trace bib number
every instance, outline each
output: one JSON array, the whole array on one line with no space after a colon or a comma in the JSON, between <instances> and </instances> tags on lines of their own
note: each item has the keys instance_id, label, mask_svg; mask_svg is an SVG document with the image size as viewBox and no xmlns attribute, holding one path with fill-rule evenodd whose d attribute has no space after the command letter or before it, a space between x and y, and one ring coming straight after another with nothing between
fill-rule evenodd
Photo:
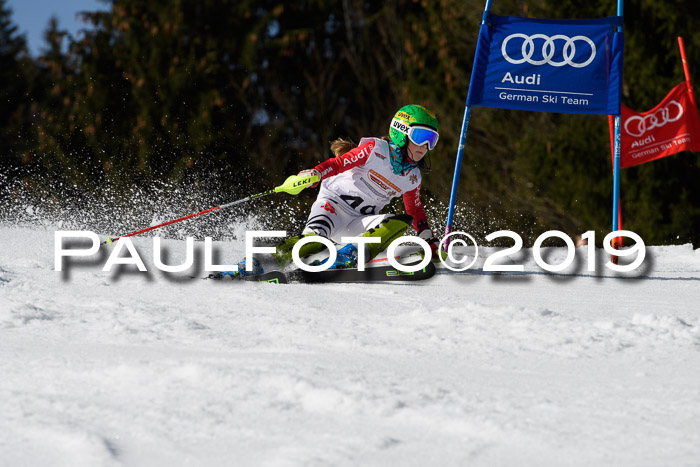
<instances>
[{"instance_id":1,"label":"bib number","mask_svg":"<svg viewBox=\"0 0 700 467\"><path fill-rule=\"evenodd\" d=\"M368 205L360 207L364 202L364 199L358 196L345 195L341 195L340 198L353 209L358 211L364 215L370 215L375 214L376 210L376 206Z\"/></svg>"}]
</instances>

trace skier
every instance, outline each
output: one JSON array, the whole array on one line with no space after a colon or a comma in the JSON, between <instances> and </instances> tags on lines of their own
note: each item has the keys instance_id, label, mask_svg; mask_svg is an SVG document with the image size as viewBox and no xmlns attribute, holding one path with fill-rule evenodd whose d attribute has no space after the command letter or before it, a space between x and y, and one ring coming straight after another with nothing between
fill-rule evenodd
<instances>
[{"instance_id":1,"label":"skier","mask_svg":"<svg viewBox=\"0 0 700 467\"><path fill-rule=\"evenodd\" d=\"M320 235L340 244L342 236L380 237L380 243L367 244L366 262L386 249L392 241L402 235L412 224L419 237L427 241L431 248L433 259L437 259L438 240L430 228L420 198L421 168L425 166L425 159L436 146L438 139L438 120L431 111L420 105L408 105L401 108L391 121L389 137L380 138L370 137L362 138L357 148L350 140L338 139L330 145L335 156L310 169L299 172L299 176L319 176L321 187L302 234L277 245L275 257L279 266L283 267L292 261L291 252L296 242L309 235ZM338 249L336 260L331 269L357 267L357 246L349 243ZM378 214L392 199L402 195L407 215ZM247 272L245 260L238 264L239 273L244 276L264 273L259 259L253 258L252 270ZM301 257L321 252L326 247L318 241L302 245L299 253Z\"/></svg>"}]
</instances>

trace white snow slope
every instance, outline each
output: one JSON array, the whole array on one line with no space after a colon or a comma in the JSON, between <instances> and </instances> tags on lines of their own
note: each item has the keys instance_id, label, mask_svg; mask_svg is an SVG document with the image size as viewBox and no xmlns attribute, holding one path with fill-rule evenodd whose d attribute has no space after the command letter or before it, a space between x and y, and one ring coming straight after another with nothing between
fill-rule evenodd
<instances>
[{"instance_id":1,"label":"white snow slope","mask_svg":"<svg viewBox=\"0 0 700 467\"><path fill-rule=\"evenodd\" d=\"M577 265L559 275L544 274L524 249L525 274L480 274L484 256L469 274L453 274L442 268L436 277L421 283L383 284L285 285L176 279L153 268L151 238L133 239L151 273L124 266L120 273L102 273L104 257L68 267L68 273L53 271L54 231L1 226L0 239L0 466L290 465L649 466L700 466L700 251L689 246L649 247L641 277L625 279L601 266L607 255L600 253L597 274L585 271L585 248L577 249ZM243 244L217 244L226 263L243 257ZM184 241L164 241L174 265L184 259ZM551 264L563 259L563 249L552 249Z\"/></svg>"}]
</instances>

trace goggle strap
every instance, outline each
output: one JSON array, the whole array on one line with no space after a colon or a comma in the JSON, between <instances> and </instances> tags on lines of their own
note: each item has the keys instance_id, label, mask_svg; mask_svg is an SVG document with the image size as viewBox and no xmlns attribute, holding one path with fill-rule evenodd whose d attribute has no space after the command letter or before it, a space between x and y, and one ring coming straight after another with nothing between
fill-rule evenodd
<instances>
[{"instance_id":1,"label":"goggle strap","mask_svg":"<svg viewBox=\"0 0 700 467\"><path fill-rule=\"evenodd\" d=\"M410 126L399 120L395 118L393 119L392 120L391 127L396 130L404 134L408 135L409 129L410 131Z\"/></svg>"}]
</instances>

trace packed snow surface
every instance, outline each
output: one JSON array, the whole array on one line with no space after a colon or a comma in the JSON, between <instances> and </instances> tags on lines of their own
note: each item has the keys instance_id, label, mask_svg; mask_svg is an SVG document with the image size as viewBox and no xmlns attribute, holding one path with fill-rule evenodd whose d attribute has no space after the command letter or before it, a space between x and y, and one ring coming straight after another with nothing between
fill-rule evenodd
<instances>
[{"instance_id":1,"label":"packed snow surface","mask_svg":"<svg viewBox=\"0 0 700 467\"><path fill-rule=\"evenodd\" d=\"M483 273L484 258L496 250L485 248L472 270L458 275L441 267L433 279L417 283L303 285L191 280L188 275L202 276L200 265L183 274L165 274L153 267L151 238L133 238L149 272L127 265L102 273L107 253L64 263L64 272L54 271L54 230L0 226L0 464L10 466L216 465L257 466L333 465L612 466L700 465L700 252L689 245L647 248L647 258L637 273L617 274L602 266L608 257L599 250L596 272L586 270L586 247L577 249L575 263L562 273L548 274L535 264L530 249L505 260L525 264L524 273ZM243 242L215 243L223 262L236 263L243 255ZM185 257L185 241L163 240L168 264L179 264ZM564 248L551 248L547 260L554 265L565 257Z\"/></svg>"}]
</instances>

